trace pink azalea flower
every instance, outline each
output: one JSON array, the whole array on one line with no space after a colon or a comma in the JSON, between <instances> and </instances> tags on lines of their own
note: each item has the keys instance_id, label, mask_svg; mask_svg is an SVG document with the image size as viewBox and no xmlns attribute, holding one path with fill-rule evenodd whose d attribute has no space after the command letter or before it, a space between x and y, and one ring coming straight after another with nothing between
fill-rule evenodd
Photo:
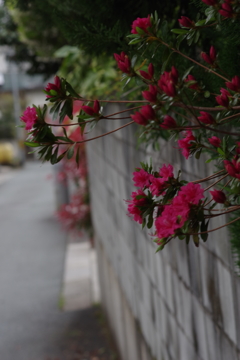
<instances>
[{"instance_id":1,"label":"pink azalea flower","mask_svg":"<svg viewBox=\"0 0 240 360\"><path fill-rule=\"evenodd\" d=\"M168 179L174 177L173 171L173 167L170 163L169 165L164 164L159 171L160 176L161 176L166 179Z\"/></svg>"},{"instance_id":2,"label":"pink azalea flower","mask_svg":"<svg viewBox=\"0 0 240 360\"><path fill-rule=\"evenodd\" d=\"M196 139L190 130L187 130L185 134L185 138L181 140L178 140L178 144L181 149L182 149L182 154L187 160L190 154L190 150L193 144L191 143L196 140Z\"/></svg>"},{"instance_id":3,"label":"pink azalea flower","mask_svg":"<svg viewBox=\"0 0 240 360\"><path fill-rule=\"evenodd\" d=\"M199 185L201 184L195 184L190 182L186 185L180 188L180 190L178 194L178 197L182 198L183 202L187 202L189 204L193 204L197 205L199 202L204 196L204 189Z\"/></svg>"},{"instance_id":4,"label":"pink azalea flower","mask_svg":"<svg viewBox=\"0 0 240 360\"><path fill-rule=\"evenodd\" d=\"M155 178L153 175L151 178L151 183L150 188L149 188L152 194L152 195L159 196L164 192L166 188L165 184L167 180L166 178Z\"/></svg>"},{"instance_id":5,"label":"pink azalea flower","mask_svg":"<svg viewBox=\"0 0 240 360\"><path fill-rule=\"evenodd\" d=\"M45 89L45 91L50 92L52 90L54 90L56 93L56 95L52 95L50 94L45 97L50 98L55 96L61 92L61 81L59 77L57 76L55 76L54 80L54 84L52 83L48 83Z\"/></svg>"},{"instance_id":6,"label":"pink azalea flower","mask_svg":"<svg viewBox=\"0 0 240 360\"><path fill-rule=\"evenodd\" d=\"M151 175L149 173L142 169L141 169L138 171L133 172L133 176L134 186L143 188L145 187L149 187L150 183L150 179Z\"/></svg>"},{"instance_id":7,"label":"pink azalea flower","mask_svg":"<svg viewBox=\"0 0 240 360\"><path fill-rule=\"evenodd\" d=\"M27 107L23 114L20 118L26 125L25 129L27 130L31 130L33 126L37 121L37 112L35 108L33 107Z\"/></svg>"},{"instance_id":8,"label":"pink azalea flower","mask_svg":"<svg viewBox=\"0 0 240 360\"><path fill-rule=\"evenodd\" d=\"M143 220L142 217L142 213L140 207L147 207L147 198L145 194L142 190L138 190L137 192L133 192L131 196L132 198L133 199L126 202L130 203L128 205L128 212L131 217L133 217L134 220L139 223L142 224ZM142 197L139 199L137 199L138 196Z\"/></svg>"},{"instance_id":9,"label":"pink azalea flower","mask_svg":"<svg viewBox=\"0 0 240 360\"><path fill-rule=\"evenodd\" d=\"M136 28L140 28L142 30L147 34L149 33L149 29L150 29L152 25L151 22L150 16L149 14L147 18L138 18L132 22L132 28L131 33L134 34L138 34L138 32Z\"/></svg>"}]
</instances>

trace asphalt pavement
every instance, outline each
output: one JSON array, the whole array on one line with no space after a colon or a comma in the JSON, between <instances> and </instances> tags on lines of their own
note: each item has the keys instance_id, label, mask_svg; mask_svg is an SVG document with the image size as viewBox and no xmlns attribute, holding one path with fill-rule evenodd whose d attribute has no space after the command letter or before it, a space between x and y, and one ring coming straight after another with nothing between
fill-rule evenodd
<instances>
[{"instance_id":1,"label":"asphalt pavement","mask_svg":"<svg viewBox=\"0 0 240 360\"><path fill-rule=\"evenodd\" d=\"M101 336L101 331L96 323L95 312L94 308L77 311L61 312L61 291L64 268L64 261L67 243L65 234L54 217L55 207L56 202L53 181L48 179L52 172L51 165L37 162L30 162L22 169L13 171L10 176L0 183L0 360L43 360L108 359L106 351L107 346Z\"/></svg>"}]
</instances>

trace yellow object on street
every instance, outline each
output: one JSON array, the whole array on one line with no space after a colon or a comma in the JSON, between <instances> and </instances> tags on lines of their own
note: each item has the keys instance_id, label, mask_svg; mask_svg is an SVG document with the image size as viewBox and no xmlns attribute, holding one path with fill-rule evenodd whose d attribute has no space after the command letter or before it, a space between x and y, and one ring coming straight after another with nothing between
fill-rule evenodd
<instances>
[{"instance_id":1,"label":"yellow object on street","mask_svg":"<svg viewBox=\"0 0 240 360\"><path fill-rule=\"evenodd\" d=\"M15 156L14 146L9 142L3 142L1 143L0 144L0 164L14 164Z\"/></svg>"}]
</instances>

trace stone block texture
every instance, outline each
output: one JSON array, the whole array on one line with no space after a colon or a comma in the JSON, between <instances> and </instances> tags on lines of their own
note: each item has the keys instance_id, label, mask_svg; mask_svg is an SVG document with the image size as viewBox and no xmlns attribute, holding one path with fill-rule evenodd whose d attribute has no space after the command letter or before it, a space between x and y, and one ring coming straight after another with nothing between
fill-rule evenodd
<instances>
[{"instance_id":1,"label":"stone block texture","mask_svg":"<svg viewBox=\"0 0 240 360\"><path fill-rule=\"evenodd\" d=\"M206 243L202 242L197 249L192 242L187 246L184 242L177 239L169 243L162 252L155 253L156 247L152 240L150 231L144 231L126 215L127 207L125 200L129 198L133 190L132 173L141 161L152 159L154 168L158 169L161 165L171 163L176 171L182 169L182 178L192 181L211 174L211 166L203 161L185 160L174 144L160 141L160 151L154 152L143 147L136 149L136 126L132 125L110 135L88 143L87 147L90 179L92 213L96 237L102 302L110 321L123 360L231 360L240 359L240 280L236 273L226 228L213 232ZM112 130L124 124L117 120L99 123L91 135L96 136ZM119 107L114 104L105 109L108 114L119 111ZM216 227L222 224L219 218L212 226Z\"/></svg>"}]
</instances>

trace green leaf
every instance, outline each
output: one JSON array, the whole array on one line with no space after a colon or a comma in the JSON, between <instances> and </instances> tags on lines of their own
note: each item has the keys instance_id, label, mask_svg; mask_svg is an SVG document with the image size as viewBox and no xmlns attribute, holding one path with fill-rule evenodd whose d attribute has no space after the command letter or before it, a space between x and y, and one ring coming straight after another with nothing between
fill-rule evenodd
<instances>
[{"instance_id":1,"label":"green leaf","mask_svg":"<svg viewBox=\"0 0 240 360\"><path fill-rule=\"evenodd\" d=\"M80 147L77 148L76 159L75 158L77 166L78 168L79 166L79 157Z\"/></svg>"},{"instance_id":2,"label":"green leaf","mask_svg":"<svg viewBox=\"0 0 240 360\"><path fill-rule=\"evenodd\" d=\"M57 146L52 156L51 157L50 161L53 166L56 162L57 164L57 160L58 156L57 157L58 153L58 148L60 147Z\"/></svg>"},{"instance_id":3,"label":"green leaf","mask_svg":"<svg viewBox=\"0 0 240 360\"><path fill-rule=\"evenodd\" d=\"M80 99L82 98L72 87L67 81L66 83L66 89L70 94L71 95L74 97L76 97Z\"/></svg>"},{"instance_id":4,"label":"green leaf","mask_svg":"<svg viewBox=\"0 0 240 360\"><path fill-rule=\"evenodd\" d=\"M193 236L193 240L196 247L200 246L199 245L199 237L196 233L195 235L191 235Z\"/></svg>"},{"instance_id":5,"label":"green leaf","mask_svg":"<svg viewBox=\"0 0 240 360\"><path fill-rule=\"evenodd\" d=\"M142 38L135 38L133 39L127 44L131 45L136 44L142 41Z\"/></svg>"},{"instance_id":6,"label":"green leaf","mask_svg":"<svg viewBox=\"0 0 240 360\"><path fill-rule=\"evenodd\" d=\"M185 39L187 35L183 34L181 36L180 34L177 38L176 46L177 50L179 50L181 42Z\"/></svg>"},{"instance_id":7,"label":"green leaf","mask_svg":"<svg viewBox=\"0 0 240 360\"><path fill-rule=\"evenodd\" d=\"M183 81L190 73L194 67L195 66L192 66L186 70L182 78Z\"/></svg>"},{"instance_id":8,"label":"green leaf","mask_svg":"<svg viewBox=\"0 0 240 360\"><path fill-rule=\"evenodd\" d=\"M158 247L155 252L156 253L164 249L164 245L162 245Z\"/></svg>"},{"instance_id":9,"label":"green leaf","mask_svg":"<svg viewBox=\"0 0 240 360\"><path fill-rule=\"evenodd\" d=\"M64 104L61 109L60 113L59 118L60 123L62 123L66 115L67 116L71 119L73 118L72 109L73 111L73 101L72 99L68 99L66 100L65 100Z\"/></svg>"},{"instance_id":10,"label":"green leaf","mask_svg":"<svg viewBox=\"0 0 240 360\"><path fill-rule=\"evenodd\" d=\"M195 24L195 26L201 26L205 25L206 19L204 19L197 21Z\"/></svg>"},{"instance_id":11,"label":"green leaf","mask_svg":"<svg viewBox=\"0 0 240 360\"><path fill-rule=\"evenodd\" d=\"M205 91L204 93L204 97L207 98L209 98L211 95L209 91Z\"/></svg>"},{"instance_id":12,"label":"green leaf","mask_svg":"<svg viewBox=\"0 0 240 360\"><path fill-rule=\"evenodd\" d=\"M194 42L197 43L200 37L200 31L196 31L195 35Z\"/></svg>"},{"instance_id":13,"label":"green leaf","mask_svg":"<svg viewBox=\"0 0 240 360\"><path fill-rule=\"evenodd\" d=\"M223 156L225 157L225 153L224 152L221 148L217 148L218 153Z\"/></svg>"},{"instance_id":14,"label":"green leaf","mask_svg":"<svg viewBox=\"0 0 240 360\"><path fill-rule=\"evenodd\" d=\"M67 159L71 159L73 157L74 153L74 149L76 145L76 143L72 144L74 145L71 145L67 151Z\"/></svg>"},{"instance_id":15,"label":"green leaf","mask_svg":"<svg viewBox=\"0 0 240 360\"><path fill-rule=\"evenodd\" d=\"M31 142L24 142L25 145L29 147L38 147L41 145L39 143Z\"/></svg>"},{"instance_id":16,"label":"green leaf","mask_svg":"<svg viewBox=\"0 0 240 360\"><path fill-rule=\"evenodd\" d=\"M146 32L142 29L138 27L136 27L136 30L138 34L142 35L146 35Z\"/></svg>"},{"instance_id":17,"label":"green leaf","mask_svg":"<svg viewBox=\"0 0 240 360\"><path fill-rule=\"evenodd\" d=\"M198 159L199 159L202 151L202 148L195 153L195 158Z\"/></svg>"},{"instance_id":18,"label":"green leaf","mask_svg":"<svg viewBox=\"0 0 240 360\"><path fill-rule=\"evenodd\" d=\"M188 30L180 29L171 29L171 33L172 32L176 34L187 34L188 32Z\"/></svg>"},{"instance_id":19,"label":"green leaf","mask_svg":"<svg viewBox=\"0 0 240 360\"><path fill-rule=\"evenodd\" d=\"M45 160L49 161L51 157L52 153L52 146L49 146L48 150L45 156Z\"/></svg>"},{"instance_id":20,"label":"green leaf","mask_svg":"<svg viewBox=\"0 0 240 360\"><path fill-rule=\"evenodd\" d=\"M150 215L149 216L147 226L148 230L149 229L153 226L153 218L152 214Z\"/></svg>"},{"instance_id":21,"label":"green leaf","mask_svg":"<svg viewBox=\"0 0 240 360\"><path fill-rule=\"evenodd\" d=\"M206 222L205 223L205 219L204 219L201 224L201 232L206 232L208 230L209 220ZM208 237L208 233L204 233L206 234L201 234L201 237L204 242L207 241Z\"/></svg>"}]
</instances>

